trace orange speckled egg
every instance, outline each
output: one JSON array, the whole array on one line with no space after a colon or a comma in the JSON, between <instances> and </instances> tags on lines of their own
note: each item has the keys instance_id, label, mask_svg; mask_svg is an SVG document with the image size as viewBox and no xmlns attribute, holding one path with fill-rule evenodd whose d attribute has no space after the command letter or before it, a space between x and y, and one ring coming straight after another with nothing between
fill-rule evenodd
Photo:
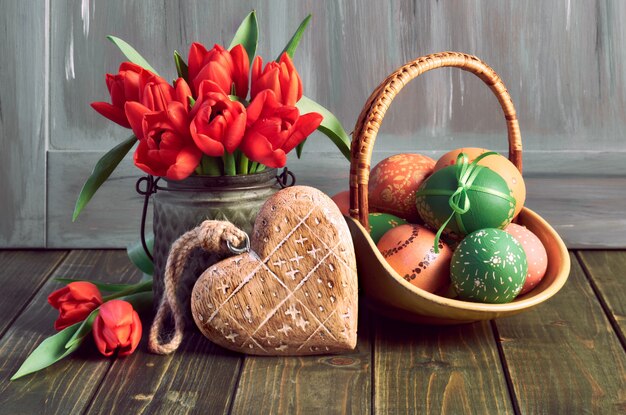
<instances>
[{"instance_id":1,"label":"orange speckled egg","mask_svg":"<svg viewBox=\"0 0 626 415\"><path fill-rule=\"evenodd\" d=\"M418 154L397 154L383 160L372 169L368 185L370 210L379 212L392 214L413 223L421 221L415 203L416 191L425 179L432 174L435 161L429 157Z\"/></svg>"},{"instance_id":2,"label":"orange speckled egg","mask_svg":"<svg viewBox=\"0 0 626 415\"><path fill-rule=\"evenodd\" d=\"M434 244L435 234L423 226L419 225L405 224L392 229L385 233L378 243L377 247L391 267L406 280L412 284L429 292L434 293L444 289L450 282L450 264L452 253L451 249L442 241L439 242L439 253L434 253Z\"/></svg>"},{"instance_id":3,"label":"orange speckled egg","mask_svg":"<svg viewBox=\"0 0 626 415\"><path fill-rule=\"evenodd\" d=\"M521 174L514 164L505 157L499 154L497 155L488 156L481 160L478 164L488 167L496 172L505 179L512 192L516 202L514 217L518 215L524 205L526 194L525 184ZM437 162L434 168L434 172L446 167L455 164L458 155L462 152L466 154L471 162L480 155L491 150L480 148L459 148L443 155Z\"/></svg>"},{"instance_id":4,"label":"orange speckled egg","mask_svg":"<svg viewBox=\"0 0 626 415\"><path fill-rule=\"evenodd\" d=\"M515 238L522 246L526 254L528 266L528 271L525 282L522 289L518 295L522 295L533 289L542 279L546 272L548 263L547 252L538 237L525 227L511 222L504 230Z\"/></svg>"},{"instance_id":5,"label":"orange speckled egg","mask_svg":"<svg viewBox=\"0 0 626 415\"><path fill-rule=\"evenodd\" d=\"M346 216L349 216L350 202L350 191L343 191L336 194L331 198L335 203L338 207L341 213Z\"/></svg>"}]
</instances>

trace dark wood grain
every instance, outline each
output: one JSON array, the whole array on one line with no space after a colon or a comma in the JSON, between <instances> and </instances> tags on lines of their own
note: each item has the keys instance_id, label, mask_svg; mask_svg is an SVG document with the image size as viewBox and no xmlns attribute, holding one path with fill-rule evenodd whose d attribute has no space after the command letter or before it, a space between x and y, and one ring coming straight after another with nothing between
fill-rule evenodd
<instances>
[{"instance_id":1,"label":"dark wood grain","mask_svg":"<svg viewBox=\"0 0 626 415\"><path fill-rule=\"evenodd\" d=\"M67 251L0 251L0 285L2 289L2 301L0 301L0 337L4 334L9 325L22 310L63 258L67 255Z\"/></svg>"},{"instance_id":2,"label":"dark wood grain","mask_svg":"<svg viewBox=\"0 0 626 415\"><path fill-rule=\"evenodd\" d=\"M542 414L605 413L624 413L626 409L626 355L586 278L576 258L572 254L572 268L569 280L556 296L532 310L513 317L497 320L496 324L515 395L522 413Z\"/></svg>"},{"instance_id":3,"label":"dark wood grain","mask_svg":"<svg viewBox=\"0 0 626 415\"><path fill-rule=\"evenodd\" d=\"M379 317L375 320L374 405L376 414L403 414L409 409L418 413L456 414L465 413L488 414L504 414L513 413L505 378L490 325L487 321L465 325L430 327L398 322Z\"/></svg>"},{"instance_id":4,"label":"dark wood grain","mask_svg":"<svg viewBox=\"0 0 626 415\"><path fill-rule=\"evenodd\" d=\"M249 356L245 359L232 410L233 414L245 414L249 413L268 414L296 413L301 414L369 414L371 410L371 367L370 314L362 308L359 317L358 340L357 348L353 352L335 356L279 357L257 357Z\"/></svg>"},{"instance_id":5,"label":"dark wood grain","mask_svg":"<svg viewBox=\"0 0 626 415\"><path fill-rule=\"evenodd\" d=\"M140 345L136 353L123 359L116 360L100 388L87 413L92 414L132 414L147 413L185 414L189 413L218 414L227 413L236 384L243 356L223 349L213 344L195 330L186 334L180 349L175 354L168 356L160 356L147 353L145 342ZM147 323L144 330L148 330Z\"/></svg>"},{"instance_id":6,"label":"dark wood grain","mask_svg":"<svg viewBox=\"0 0 626 415\"><path fill-rule=\"evenodd\" d=\"M579 251L577 255L586 271L592 285L599 296L601 303L615 327L624 347L626 347L626 285L624 280L626 269L626 251Z\"/></svg>"},{"instance_id":7,"label":"dark wood grain","mask_svg":"<svg viewBox=\"0 0 626 415\"><path fill-rule=\"evenodd\" d=\"M71 414L80 413L89 402L92 396L111 364L111 360L100 356L90 339L76 354L32 375L10 382L9 378L13 375L24 360L45 337L54 334L53 323L57 316L56 311L47 304L47 295L62 285L50 280L45 284L22 313L9 328L5 335L0 341L0 412L14 414L28 414L39 413L43 410L47 413ZM92 279L114 282L128 282L138 279L140 274L132 265L123 251L72 251L52 276Z\"/></svg>"}]
</instances>

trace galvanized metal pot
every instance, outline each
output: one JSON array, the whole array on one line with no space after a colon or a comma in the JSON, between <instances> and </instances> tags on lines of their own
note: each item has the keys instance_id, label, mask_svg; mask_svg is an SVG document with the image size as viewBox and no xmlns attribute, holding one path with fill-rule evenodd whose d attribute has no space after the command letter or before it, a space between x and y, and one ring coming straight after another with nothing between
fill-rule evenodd
<instances>
[{"instance_id":1,"label":"galvanized metal pot","mask_svg":"<svg viewBox=\"0 0 626 415\"><path fill-rule=\"evenodd\" d=\"M153 221L154 239L154 304L156 309L162 297L164 288L164 270L171 245L181 235L208 219L227 220L248 233L252 230L257 213L263 204L269 197L280 189L276 177L276 169L269 169L263 172L249 175L212 177L204 176L193 176L181 181L166 181L167 187L158 190L154 198L154 216ZM195 282L205 269L222 259L198 249L190 257L180 282L177 295L186 311L186 328L195 327L190 310L190 294Z\"/></svg>"}]
</instances>

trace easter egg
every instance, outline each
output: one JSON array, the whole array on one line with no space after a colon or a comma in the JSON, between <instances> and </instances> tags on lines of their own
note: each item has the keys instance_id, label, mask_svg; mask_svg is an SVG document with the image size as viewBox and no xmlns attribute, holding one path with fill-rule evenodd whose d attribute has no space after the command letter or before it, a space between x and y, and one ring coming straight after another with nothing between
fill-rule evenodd
<instances>
[{"instance_id":1,"label":"easter egg","mask_svg":"<svg viewBox=\"0 0 626 415\"><path fill-rule=\"evenodd\" d=\"M410 222L419 222L419 217L415 204L415 192L424 180L432 173L435 161L429 157L418 154L398 154L383 160L374 167L371 172L368 187L369 196L368 201L371 210L384 213L389 213L405 219Z\"/></svg>"},{"instance_id":2,"label":"easter egg","mask_svg":"<svg viewBox=\"0 0 626 415\"><path fill-rule=\"evenodd\" d=\"M370 213L368 217L369 217L369 223L370 235L374 243L379 243L378 242L383 235L391 229L401 225L407 224L407 221L394 215L382 213Z\"/></svg>"},{"instance_id":3,"label":"easter egg","mask_svg":"<svg viewBox=\"0 0 626 415\"><path fill-rule=\"evenodd\" d=\"M545 248L537 236L525 227L511 222L504 230L510 234L520 243L526 254L528 267L528 270L525 283L519 295L525 294L534 288L544 277L547 269L548 261L547 253Z\"/></svg>"},{"instance_id":4,"label":"easter egg","mask_svg":"<svg viewBox=\"0 0 626 415\"><path fill-rule=\"evenodd\" d=\"M499 154L488 156L480 160L478 164L489 168L499 174L507 183L512 192L513 196L516 200L516 207L513 217L517 216L524 205L526 196L526 190L524 181L521 173L509 159ZM461 148L451 151L443 155L437 162L434 168L435 172L445 167L454 165L458 156L461 152L465 153L471 162L480 155L491 150L480 148Z\"/></svg>"},{"instance_id":5,"label":"easter egg","mask_svg":"<svg viewBox=\"0 0 626 415\"><path fill-rule=\"evenodd\" d=\"M512 301L520 292L525 282L527 271L527 261L525 252L520 243L512 236L503 230L490 228L476 231L468 235L459 245L452 256L450 269L452 284L460 299L478 302L493 303L504 303Z\"/></svg>"},{"instance_id":6,"label":"easter egg","mask_svg":"<svg viewBox=\"0 0 626 415\"><path fill-rule=\"evenodd\" d=\"M434 246L435 234L423 226L410 224L397 226L385 233L378 243L377 247L391 267L408 282L426 291L433 293L443 289L449 282L449 270L452 251L443 241L438 241L439 253L434 253Z\"/></svg>"},{"instance_id":7,"label":"easter egg","mask_svg":"<svg viewBox=\"0 0 626 415\"><path fill-rule=\"evenodd\" d=\"M465 235L483 228L504 228L512 221L515 205L515 201L508 186L502 177L488 168L476 165L478 172L470 185L464 187L455 199L457 208L469 208L464 213L452 210L451 200L461 187L457 174L458 165L443 168L434 173L425 181L417 192L416 203L417 209L424 222L433 229L438 229L445 224L444 234L454 239L461 239Z\"/></svg>"},{"instance_id":8,"label":"easter egg","mask_svg":"<svg viewBox=\"0 0 626 415\"><path fill-rule=\"evenodd\" d=\"M350 191L344 191L339 193L338 193L331 197L333 201L337 206L342 214L349 217L350 201Z\"/></svg>"}]
</instances>

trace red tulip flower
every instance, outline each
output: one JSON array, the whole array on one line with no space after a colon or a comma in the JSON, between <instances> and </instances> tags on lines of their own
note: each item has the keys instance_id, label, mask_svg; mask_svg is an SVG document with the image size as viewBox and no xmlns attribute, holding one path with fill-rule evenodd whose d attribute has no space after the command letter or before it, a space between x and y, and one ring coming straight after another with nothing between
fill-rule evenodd
<instances>
[{"instance_id":1,"label":"red tulip flower","mask_svg":"<svg viewBox=\"0 0 626 415\"><path fill-rule=\"evenodd\" d=\"M118 351L118 356L126 356L134 352L140 342L142 330L141 322L137 313L133 308L131 304L122 300L115 299L102 304L93 325L93 335L95 343L99 351L105 356L110 356L116 351Z\"/></svg>"},{"instance_id":2,"label":"red tulip flower","mask_svg":"<svg viewBox=\"0 0 626 415\"><path fill-rule=\"evenodd\" d=\"M175 82L175 87L173 87L164 79L158 76L154 75L146 81L142 88L140 95L139 102L147 108L154 111L162 111L166 110L169 103L173 101L177 101L187 106L190 104L188 99L192 94L190 88L184 79L180 78Z\"/></svg>"},{"instance_id":3,"label":"red tulip flower","mask_svg":"<svg viewBox=\"0 0 626 415\"><path fill-rule=\"evenodd\" d=\"M135 166L150 174L174 180L181 180L187 178L199 164L202 153L193 142L189 130L189 120L188 105L177 101L173 101L167 104L167 108L162 111L152 111L142 104L135 102L128 102L125 107L128 119L136 136L140 141L134 155Z\"/></svg>"},{"instance_id":4,"label":"red tulip flower","mask_svg":"<svg viewBox=\"0 0 626 415\"><path fill-rule=\"evenodd\" d=\"M220 45L215 45L209 52L201 43L193 43L190 48L188 60L188 78L191 84L192 90L198 94L201 82L207 80L215 82L221 89L224 94L229 95L234 84L236 95L243 99L247 97L248 92L249 64L249 58L245 49L241 44L234 46L230 51L226 50Z\"/></svg>"},{"instance_id":5,"label":"red tulip flower","mask_svg":"<svg viewBox=\"0 0 626 415\"><path fill-rule=\"evenodd\" d=\"M191 135L196 145L207 155L218 157L222 156L225 150L232 154L239 147L246 127L246 109L240 102L231 101L229 97L223 93L218 85L210 81L203 81L200 86L199 96L191 112L192 120L190 126Z\"/></svg>"},{"instance_id":6,"label":"red tulip flower","mask_svg":"<svg viewBox=\"0 0 626 415\"><path fill-rule=\"evenodd\" d=\"M263 62L261 57L257 56L253 62L251 74L251 96L253 100L261 91L267 89L272 90L279 102L285 105L293 106L299 101L303 94L303 89L301 80L288 54L284 52L278 62L272 61L267 63L262 70Z\"/></svg>"},{"instance_id":7,"label":"red tulip flower","mask_svg":"<svg viewBox=\"0 0 626 415\"><path fill-rule=\"evenodd\" d=\"M55 309L59 310L59 316L54 324L55 330L61 330L74 324L82 321L94 310L102 304L102 297L97 287L93 283L80 281L81 282L71 282L66 286L51 293L48 298L48 301Z\"/></svg>"},{"instance_id":8,"label":"red tulip flower","mask_svg":"<svg viewBox=\"0 0 626 415\"><path fill-rule=\"evenodd\" d=\"M272 90L264 90L255 96L247 109L247 129L242 142L241 149L250 160L256 161L270 167L280 168L286 164L286 155L316 129L322 121L322 115L314 112L300 115L298 109L292 106L281 105Z\"/></svg>"},{"instance_id":9,"label":"red tulip flower","mask_svg":"<svg viewBox=\"0 0 626 415\"><path fill-rule=\"evenodd\" d=\"M94 102L90 105L103 116L120 125L127 128L131 128L130 124L125 114L124 106L127 101L139 101L140 94L147 80L153 76L153 73L133 63L125 62L120 65L118 75L106 74L106 82L111 98L111 104L104 102Z\"/></svg>"}]
</instances>

